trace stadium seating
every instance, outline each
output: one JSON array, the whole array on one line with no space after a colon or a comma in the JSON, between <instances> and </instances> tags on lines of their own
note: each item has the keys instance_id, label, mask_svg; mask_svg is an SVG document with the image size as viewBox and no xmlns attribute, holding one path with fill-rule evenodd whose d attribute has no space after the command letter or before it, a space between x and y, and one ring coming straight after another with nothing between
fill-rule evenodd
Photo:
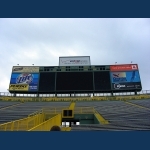
<instances>
[{"instance_id":1,"label":"stadium seating","mask_svg":"<svg viewBox=\"0 0 150 150\"><path fill-rule=\"evenodd\" d=\"M95 110L102 115L105 119L109 121L109 124L82 124L78 126L74 126L74 124L71 128L71 131L92 130L122 130L150 130L150 118L149 120L150 112L150 100L148 99L146 100L130 100L126 102L127 101L99 101L101 102L95 101L83 102L76 102L76 107L94 107ZM12 106L12 104L18 104L18 102L5 102L1 101L0 104L1 107L0 112L0 124L4 123L27 117L28 115L37 111L45 107L57 107L61 106L68 107L70 104L70 102L28 102L22 103L18 105L14 105L14 106L9 108L8 106ZM3 108L8 107L5 109Z\"/></svg>"}]
</instances>

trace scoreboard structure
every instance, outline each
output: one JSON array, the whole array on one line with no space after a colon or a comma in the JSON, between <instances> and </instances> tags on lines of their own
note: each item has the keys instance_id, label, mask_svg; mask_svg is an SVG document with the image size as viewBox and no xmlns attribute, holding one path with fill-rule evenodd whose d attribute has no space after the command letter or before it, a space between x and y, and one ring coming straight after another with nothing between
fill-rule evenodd
<instances>
[{"instance_id":1,"label":"scoreboard structure","mask_svg":"<svg viewBox=\"0 0 150 150\"><path fill-rule=\"evenodd\" d=\"M12 68L12 72L10 81L9 90L10 93L35 94L64 94L75 93L73 94L80 93L105 93L128 92L138 92L142 90L142 88L139 71L137 64L123 64L121 65L101 65L79 66L15 66Z\"/></svg>"}]
</instances>

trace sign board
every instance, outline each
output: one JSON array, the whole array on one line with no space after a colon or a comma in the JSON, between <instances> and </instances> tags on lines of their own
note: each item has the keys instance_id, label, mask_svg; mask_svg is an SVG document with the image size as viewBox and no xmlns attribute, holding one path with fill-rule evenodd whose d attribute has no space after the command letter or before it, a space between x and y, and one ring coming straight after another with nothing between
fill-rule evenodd
<instances>
[{"instance_id":1,"label":"sign board","mask_svg":"<svg viewBox=\"0 0 150 150\"><path fill-rule=\"evenodd\" d=\"M29 87L29 85L25 84L18 84L20 85L16 84L10 84L9 89L11 91L28 91Z\"/></svg>"},{"instance_id":2,"label":"sign board","mask_svg":"<svg viewBox=\"0 0 150 150\"><path fill-rule=\"evenodd\" d=\"M39 72L39 67L33 67L35 66L31 67L33 66L26 67L18 66L14 66L12 70L12 72Z\"/></svg>"},{"instance_id":3,"label":"sign board","mask_svg":"<svg viewBox=\"0 0 150 150\"><path fill-rule=\"evenodd\" d=\"M139 72L137 71L127 71L125 72L111 72L111 79L112 83L129 82L141 82L140 79Z\"/></svg>"},{"instance_id":4,"label":"sign board","mask_svg":"<svg viewBox=\"0 0 150 150\"><path fill-rule=\"evenodd\" d=\"M139 75L139 71L137 70L133 71L129 71L115 72L111 72L111 76L112 88L114 90L124 90L133 89L137 89L142 88L141 83L140 77Z\"/></svg>"},{"instance_id":5,"label":"sign board","mask_svg":"<svg viewBox=\"0 0 150 150\"><path fill-rule=\"evenodd\" d=\"M125 83L112 83L112 86L113 90L124 90L135 89L142 88L141 83L142 82L131 82L133 83L129 82L127 83L123 82Z\"/></svg>"},{"instance_id":6,"label":"sign board","mask_svg":"<svg viewBox=\"0 0 150 150\"><path fill-rule=\"evenodd\" d=\"M10 86L12 91L13 87L19 88L18 87L21 89L24 89L21 91L25 91L27 88L27 91L36 91L38 90L38 86L39 74L37 73L12 73L11 79L10 82ZM27 86L23 88L22 84L23 85L28 85L28 89ZM12 85L14 86L11 86Z\"/></svg>"},{"instance_id":7,"label":"sign board","mask_svg":"<svg viewBox=\"0 0 150 150\"><path fill-rule=\"evenodd\" d=\"M90 66L91 65L90 60L90 56L75 56L73 57L59 57L59 66Z\"/></svg>"},{"instance_id":8,"label":"sign board","mask_svg":"<svg viewBox=\"0 0 150 150\"><path fill-rule=\"evenodd\" d=\"M138 70L138 68L137 64L130 64L126 65L114 65L110 66L110 70L113 71L127 71L134 70Z\"/></svg>"}]
</instances>

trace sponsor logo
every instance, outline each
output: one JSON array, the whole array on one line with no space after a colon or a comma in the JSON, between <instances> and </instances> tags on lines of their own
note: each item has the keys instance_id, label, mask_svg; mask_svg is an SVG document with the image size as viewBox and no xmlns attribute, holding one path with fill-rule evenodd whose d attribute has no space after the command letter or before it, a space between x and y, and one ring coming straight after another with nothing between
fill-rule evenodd
<instances>
[{"instance_id":1,"label":"sponsor logo","mask_svg":"<svg viewBox=\"0 0 150 150\"><path fill-rule=\"evenodd\" d=\"M16 84L18 85L12 84L14 85L10 85L9 90L19 90L28 91L28 85L22 85L18 84L20 85Z\"/></svg>"},{"instance_id":2,"label":"sponsor logo","mask_svg":"<svg viewBox=\"0 0 150 150\"><path fill-rule=\"evenodd\" d=\"M122 73L112 73L113 81L114 82L126 82L127 81L126 77L126 73L124 72L120 72Z\"/></svg>"},{"instance_id":3,"label":"sponsor logo","mask_svg":"<svg viewBox=\"0 0 150 150\"><path fill-rule=\"evenodd\" d=\"M37 86L29 86L30 90L37 90Z\"/></svg>"},{"instance_id":4,"label":"sponsor logo","mask_svg":"<svg viewBox=\"0 0 150 150\"><path fill-rule=\"evenodd\" d=\"M77 63L81 61L79 60L70 60L70 62L74 62Z\"/></svg>"},{"instance_id":5,"label":"sponsor logo","mask_svg":"<svg viewBox=\"0 0 150 150\"><path fill-rule=\"evenodd\" d=\"M13 72L39 72L39 67L14 67L13 70Z\"/></svg>"},{"instance_id":6,"label":"sponsor logo","mask_svg":"<svg viewBox=\"0 0 150 150\"><path fill-rule=\"evenodd\" d=\"M16 79L16 84L30 84L33 80L33 75L28 73L22 73L24 74L20 74Z\"/></svg>"},{"instance_id":7,"label":"sponsor logo","mask_svg":"<svg viewBox=\"0 0 150 150\"><path fill-rule=\"evenodd\" d=\"M114 85L115 90L116 89L125 88L126 86L125 85L115 84Z\"/></svg>"},{"instance_id":8,"label":"sponsor logo","mask_svg":"<svg viewBox=\"0 0 150 150\"><path fill-rule=\"evenodd\" d=\"M23 67L19 67L21 68L14 68L13 71L18 71L23 70Z\"/></svg>"},{"instance_id":9,"label":"sponsor logo","mask_svg":"<svg viewBox=\"0 0 150 150\"><path fill-rule=\"evenodd\" d=\"M62 63L66 64L70 64L83 63L88 63L88 61L86 60L64 60L66 61L61 60Z\"/></svg>"},{"instance_id":10,"label":"sponsor logo","mask_svg":"<svg viewBox=\"0 0 150 150\"><path fill-rule=\"evenodd\" d=\"M134 87L134 85L127 85L127 87Z\"/></svg>"},{"instance_id":11,"label":"sponsor logo","mask_svg":"<svg viewBox=\"0 0 150 150\"><path fill-rule=\"evenodd\" d=\"M132 65L132 69L135 70L133 69L137 70L137 65Z\"/></svg>"},{"instance_id":12,"label":"sponsor logo","mask_svg":"<svg viewBox=\"0 0 150 150\"><path fill-rule=\"evenodd\" d=\"M140 87L140 85L135 85L136 88Z\"/></svg>"}]
</instances>

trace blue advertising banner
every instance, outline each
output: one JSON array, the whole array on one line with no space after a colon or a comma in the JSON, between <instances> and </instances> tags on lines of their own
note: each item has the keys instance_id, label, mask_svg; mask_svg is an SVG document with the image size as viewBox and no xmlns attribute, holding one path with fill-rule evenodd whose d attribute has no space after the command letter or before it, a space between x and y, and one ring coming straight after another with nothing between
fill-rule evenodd
<instances>
[{"instance_id":1,"label":"blue advertising banner","mask_svg":"<svg viewBox=\"0 0 150 150\"><path fill-rule=\"evenodd\" d=\"M37 73L12 73L10 84L28 84L29 86L29 91L37 91L38 90L38 86L39 74Z\"/></svg>"},{"instance_id":2,"label":"blue advertising banner","mask_svg":"<svg viewBox=\"0 0 150 150\"><path fill-rule=\"evenodd\" d=\"M128 71L124 72L111 72L111 82L114 83L119 83L134 82L141 82L140 79L139 72L137 71Z\"/></svg>"}]
</instances>

